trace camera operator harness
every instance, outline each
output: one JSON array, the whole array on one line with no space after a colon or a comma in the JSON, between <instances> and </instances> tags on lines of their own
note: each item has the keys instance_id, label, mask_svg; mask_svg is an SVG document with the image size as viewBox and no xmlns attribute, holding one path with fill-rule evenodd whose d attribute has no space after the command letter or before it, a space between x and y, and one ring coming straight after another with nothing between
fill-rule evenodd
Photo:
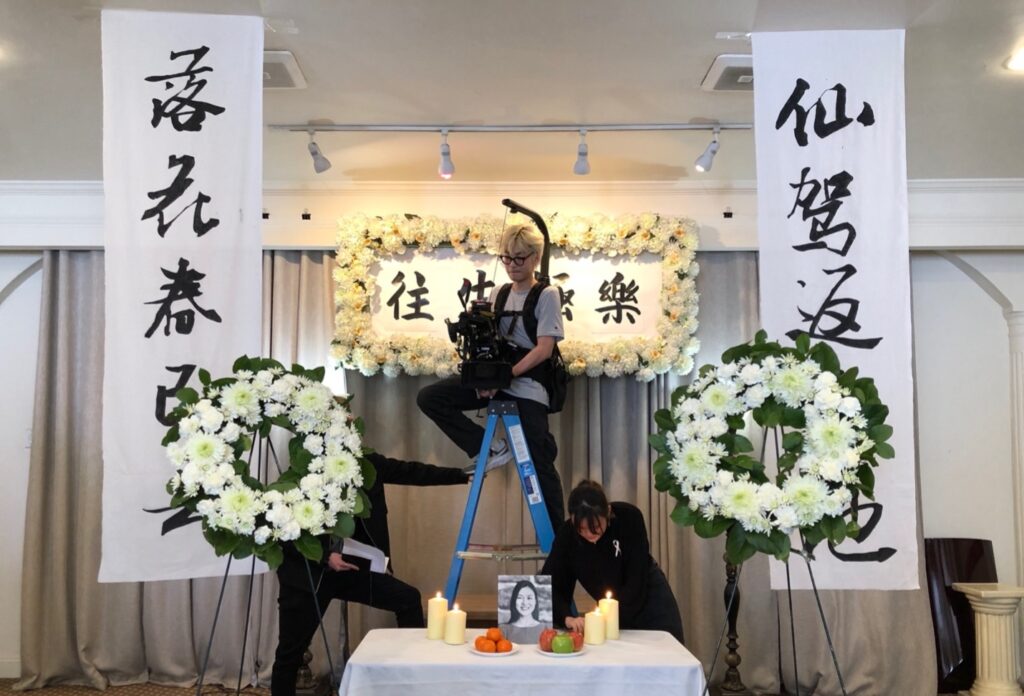
<instances>
[{"instance_id":1,"label":"camera operator harness","mask_svg":"<svg viewBox=\"0 0 1024 696\"><path fill-rule=\"evenodd\" d=\"M494 399L488 403L485 431L445 588L445 596L451 605L456 599L464 561L469 559L510 560L539 560L545 558L554 540L554 534L534 465L525 437L515 401ZM514 213L521 213L534 220L544 239L544 248L536 284L531 288L521 312L504 312L511 285L504 286L497 292L494 312L489 301L481 299L469 301L470 283L465 280L460 294L464 309L456 322L447 322L450 336L462 361L460 365L461 381L464 386L482 390L507 388L512 381L511 367L529 350L515 346L500 333L499 324L501 316L512 316L512 330L521 314L528 337L536 344L537 323L534 310L541 293L548 283L549 235L545 222L539 214L509 199L503 199L501 203ZM478 505L491 444L500 418L504 426L537 538L537 547L509 546L501 547L474 545L471 551L469 542ZM551 359L535 367L523 375L535 379L548 389L551 406L560 410L564 398L565 378L560 396L549 386L555 382L551 377L560 371L554 365L561 365L561 374L565 374L556 346Z\"/></svg>"}]
</instances>

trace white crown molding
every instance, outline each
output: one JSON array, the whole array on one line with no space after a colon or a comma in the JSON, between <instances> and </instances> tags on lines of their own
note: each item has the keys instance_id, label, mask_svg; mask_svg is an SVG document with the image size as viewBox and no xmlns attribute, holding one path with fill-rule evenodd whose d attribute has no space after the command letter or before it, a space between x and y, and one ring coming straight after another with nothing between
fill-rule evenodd
<instances>
[{"instance_id":1,"label":"white crown molding","mask_svg":"<svg viewBox=\"0 0 1024 696\"><path fill-rule=\"evenodd\" d=\"M499 199L510 197L537 208L553 207L571 213L600 211L610 215L647 210L690 216L700 224L703 250L756 250L756 183L750 180L614 181L583 181L455 182L451 181L265 182L263 204L271 218L263 223L264 248L293 249L333 248L336 218L352 212L382 213L404 211L448 217L503 214ZM1024 249L1024 179L951 179L947 180L913 180L908 183L911 248L917 250ZM103 248L103 186L99 181L0 181L0 249ZM310 212L311 220L301 219L304 211Z\"/></svg>"}]
</instances>

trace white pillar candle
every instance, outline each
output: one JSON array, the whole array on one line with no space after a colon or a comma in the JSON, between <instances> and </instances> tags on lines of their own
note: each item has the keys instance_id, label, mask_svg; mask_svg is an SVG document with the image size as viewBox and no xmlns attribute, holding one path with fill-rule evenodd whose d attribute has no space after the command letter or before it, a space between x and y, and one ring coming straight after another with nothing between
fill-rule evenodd
<instances>
[{"instance_id":1,"label":"white pillar candle","mask_svg":"<svg viewBox=\"0 0 1024 696\"><path fill-rule=\"evenodd\" d=\"M444 635L443 639L445 643L455 645L462 644L466 642L465 634L466 630L466 613L458 608L457 602L451 610L446 613L444 624Z\"/></svg>"},{"instance_id":2,"label":"white pillar candle","mask_svg":"<svg viewBox=\"0 0 1024 696\"><path fill-rule=\"evenodd\" d=\"M599 608L585 615L584 638L585 643L592 645L599 645L604 643L606 638L605 623L605 619Z\"/></svg>"},{"instance_id":3,"label":"white pillar candle","mask_svg":"<svg viewBox=\"0 0 1024 696\"><path fill-rule=\"evenodd\" d=\"M427 619L427 638L433 640L442 639L444 635L446 615L448 611L448 602L438 591L437 596L428 600Z\"/></svg>"},{"instance_id":4,"label":"white pillar candle","mask_svg":"<svg viewBox=\"0 0 1024 696\"><path fill-rule=\"evenodd\" d=\"M619 604L618 600L612 598L610 590L604 598L599 601L599 607L600 611L605 618L606 638L612 640L619 639Z\"/></svg>"}]
</instances>

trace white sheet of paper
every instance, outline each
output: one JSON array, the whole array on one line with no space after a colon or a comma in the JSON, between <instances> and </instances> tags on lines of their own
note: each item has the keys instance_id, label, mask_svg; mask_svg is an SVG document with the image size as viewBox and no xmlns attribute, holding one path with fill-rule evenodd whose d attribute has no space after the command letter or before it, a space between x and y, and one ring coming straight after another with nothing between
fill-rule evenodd
<instances>
[{"instance_id":1,"label":"white sheet of paper","mask_svg":"<svg viewBox=\"0 0 1024 696\"><path fill-rule=\"evenodd\" d=\"M342 553L367 559L371 561L370 572L385 573L388 565L389 559L381 550L373 546L368 545L350 538L345 538L343 544Z\"/></svg>"}]
</instances>

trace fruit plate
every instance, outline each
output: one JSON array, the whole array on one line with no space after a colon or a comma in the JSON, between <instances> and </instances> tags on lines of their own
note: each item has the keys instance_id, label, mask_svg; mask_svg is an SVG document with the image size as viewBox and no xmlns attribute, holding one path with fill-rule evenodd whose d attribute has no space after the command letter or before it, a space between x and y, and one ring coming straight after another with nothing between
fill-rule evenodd
<instances>
[{"instance_id":1,"label":"fruit plate","mask_svg":"<svg viewBox=\"0 0 1024 696\"><path fill-rule=\"evenodd\" d=\"M583 645L579 651L568 653L562 653L548 652L541 649L540 646L535 646L536 651L544 656L556 658L570 658L579 656L583 654L587 651L587 646Z\"/></svg>"},{"instance_id":2,"label":"fruit plate","mask_svg":"<svg viewBox=\"0 0 1024 696\"><path fill-rule=\"evenodd\" d=\"M469 649L471 653L479 656L492 658L495 657L505 657L517 653L520 649L520 645L512 642L512 650L505 652L486 652L478 651L472 644Z\"/></svg>"}]
</instances>

